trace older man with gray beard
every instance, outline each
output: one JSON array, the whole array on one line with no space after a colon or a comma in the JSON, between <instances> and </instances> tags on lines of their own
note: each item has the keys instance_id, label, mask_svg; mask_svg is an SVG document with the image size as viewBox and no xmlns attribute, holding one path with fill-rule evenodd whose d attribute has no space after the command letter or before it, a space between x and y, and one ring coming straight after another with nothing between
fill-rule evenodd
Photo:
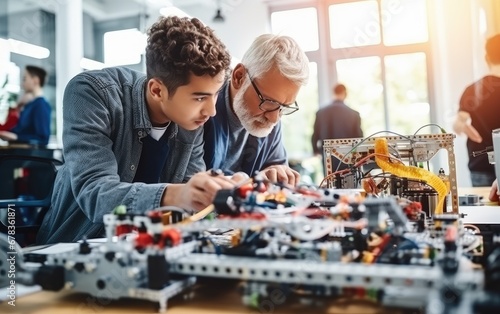
<instances>
[{"instance_id":1,"label":"older man with gray beard","mask_svg":"<svg viewBox=\"0 0 500 314\"><path fill-rule=\"evenodd\" d=\"M251 176L255 171L259 171L267 179L297 186L300 179L299 173L288 167L287 156L282 139L281 116L292 114L299 109L296 98L301 86L307 83L309 72L308 59L295 40L287 36L265 34L256 38L239 63L233 70L230 78L221 89L216 105L217 113L204 125L204 158L207 168L220 168L227 174L243 172Z\"/></svg>"}]
</instances>

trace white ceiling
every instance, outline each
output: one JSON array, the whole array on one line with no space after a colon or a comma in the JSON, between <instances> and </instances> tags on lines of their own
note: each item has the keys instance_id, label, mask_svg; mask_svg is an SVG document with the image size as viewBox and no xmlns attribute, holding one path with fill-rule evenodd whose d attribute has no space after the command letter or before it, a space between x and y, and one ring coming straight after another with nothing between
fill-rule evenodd
<instances>
[{"instance_id":1,"label":"white ceiling","mask_svg":"<svg viewBox=\"0 0 500 314\"><path fill-rule=\"evenodd\" d=\"M201 6L211 10L215 10L219 3L224 7L224 0L82 0L83 11L99 21L128 16L133 16L142 13L155 14L159 14L159 9L168 6L175 6L186 11L191 7L195 6L199 8ZM24 11L29 11L37 8L41 8L50 12L55 12L58 4L62 1L73 1L71 0L54 0L50 1L28 0L8 0L8 14Z\"/></svg>"}]
</instances>

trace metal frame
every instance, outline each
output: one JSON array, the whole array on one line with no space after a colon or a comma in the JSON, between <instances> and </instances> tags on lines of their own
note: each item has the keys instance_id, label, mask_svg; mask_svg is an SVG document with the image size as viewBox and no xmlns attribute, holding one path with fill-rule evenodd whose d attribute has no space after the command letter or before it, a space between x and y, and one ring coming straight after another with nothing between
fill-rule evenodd
<instances>
[{"instance_id":1,"label":"metal frame","mask_svg":"<svg viewBox=\"0 0 500 314\"><path fill-rule=\"evenodd\" d=\"M326 173L327 176L335 172L332 168L331 157L334 157L346 164L353 165L362 158L374 151L375 140L382 137L386 139L390 147L396 150L403 160L405 158L411 158L418 162L426 162L433 158L439 150L444 149L447 151L449 174L448 174L450 186L452 213L459 213L458 204L458 194L454 145L454 141L455 135L450 133L444 133L440 134L426 134L402 136L383 136L366 138L332 139L323 140L323 151Z\"/></svg>"}]
</instances>

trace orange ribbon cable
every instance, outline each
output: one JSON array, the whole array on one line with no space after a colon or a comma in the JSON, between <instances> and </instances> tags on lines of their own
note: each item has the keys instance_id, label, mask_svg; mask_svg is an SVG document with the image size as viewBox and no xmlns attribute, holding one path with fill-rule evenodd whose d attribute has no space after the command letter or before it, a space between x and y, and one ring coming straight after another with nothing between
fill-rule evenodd
<instances>
[{"instance_id":1,"label":"orange ribbon cable","mask_svg":"<svg viewBox=\"0 0 500 314\"><path fill-rule=\"evenodd\" d=\"M408 166L403 164L390 162L387 140L384 138L377 138L375 141L375 151L377 154L375 160L378 166L383 170L391 173L400 177L422 180L426 182L430 186L435 189L438 194L438 203L434 213L437 214L442 214L445 198L449 192L449 188L441 178L429 171L415 166Z\"/></svg>"}]
</instances>

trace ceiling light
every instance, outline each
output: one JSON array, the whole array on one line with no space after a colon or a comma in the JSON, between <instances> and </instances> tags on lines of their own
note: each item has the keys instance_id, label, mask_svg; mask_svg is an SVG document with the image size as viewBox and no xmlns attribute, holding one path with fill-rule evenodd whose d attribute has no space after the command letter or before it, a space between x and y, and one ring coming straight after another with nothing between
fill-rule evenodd
<instances>
[{"instance_id":1,"label":"ceiling light","mask_svg":"<svg viewBox=\"0 0 500 314\"><path fill-rule=\"evenodd\" d=\"M80 67L86 70L99 70L107 66L104 63L94 60L86 58L82 58L80 62Z\"/></svg>"},{"instance_id":2,"label":"ceiling light","mask_svg":"<svg viewBox=\"0 0 500 314\"><path fill-rule=\"evenodd\" d=\"M216 12L216 14L213 19L213 22L224 22L225 20L224 16L222 15L221 10L219 7Z\"/></svg>"},{"instance_id":3,"label":"ceiling light","mask_svg":"<svg viewBox=\"0 0 500 314\"><path fill-rule=\"evenodd\" d=\"M8 41L8 47L11 52L19 54L38 59L44 59L50 57L50 50L44 47L39 46L9 38Z\"/></svg>"}]
</instances>

